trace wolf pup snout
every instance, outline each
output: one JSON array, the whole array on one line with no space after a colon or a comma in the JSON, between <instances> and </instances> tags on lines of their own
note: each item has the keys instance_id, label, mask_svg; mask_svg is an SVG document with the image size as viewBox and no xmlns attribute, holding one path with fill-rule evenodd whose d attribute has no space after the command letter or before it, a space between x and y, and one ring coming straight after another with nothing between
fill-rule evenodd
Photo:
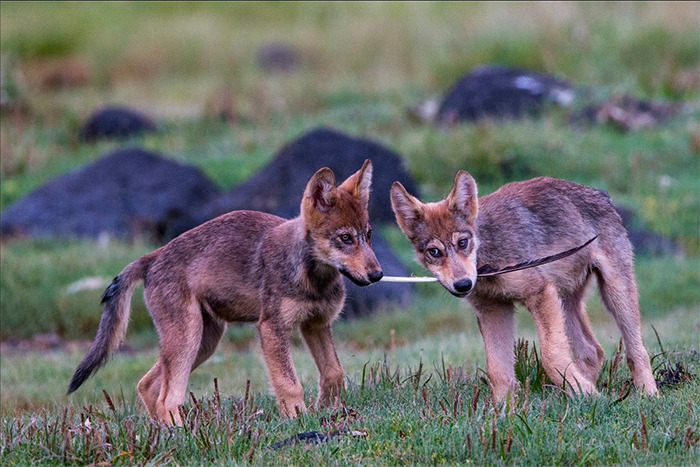
<instances>
[{"instance_id":1,"label":"wolf pup snout","mask_svg":"<svg viewBox=\"0 0 700 467\"><path fill-rule=\"evenodd\" d=\"M460 294L467 294L472 288L473 284L471 279L467 278L463 279L461 279L457 281L453 284L454 289Z\"/></svg>"},{"instance_id":2,"label":"wolf pup snout","mask_svg":"<svg viewBox=\"0 0 700 467\"><path fill-rule=\"evenodd\" d=\"M370 272L368 276L371 282L374 283L380 281L383 277L383 271L380 270L376 271Z\"/></svg>"}]
</instances>

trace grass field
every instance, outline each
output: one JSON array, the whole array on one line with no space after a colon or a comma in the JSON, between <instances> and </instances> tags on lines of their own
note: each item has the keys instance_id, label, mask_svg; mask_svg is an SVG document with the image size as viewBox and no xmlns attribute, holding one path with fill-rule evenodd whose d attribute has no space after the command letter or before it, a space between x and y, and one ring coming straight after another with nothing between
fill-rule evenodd
<instances>
[{"instance_id":1,"label":"grass field","mask_svg":"<svg viewBox=\"0 0 700 467\"><path fill-rule=\"evenodd\" d=\"M562 177L607 190L615 201L635 209L642 226L674 239L685 251L674 257L638 257L636 264L646 344L662 385L659 399L642 398L630 389L628 368L616 354L620 333L594 293L589 300L589 313L608 360L597 384L602 397L570 400L548 384L530 350L518 348L522 391L515 406L494 409L484 377L485 355L472 310L434 284L419 285L419 297L408 307L357 321L335 323L334 332L347 378L343 402L356 412L332 420L335 410L312 411L297 420L280 419L270 391L254 327L231 326L215 356L191 376L185 429L167 429L147 420L134 387L156 358L156 336L138 289L125 349L71 398L64 395L68 381L97 329L101 288L70 293L70 285L85 277L111 278L129 262L156 247L145 241L3 240L0 249L0 464L5 465L50 464L408 464L696 464L700 453L700 147L699 109L700 7L697 3L493 3L342 3L227 4L131 3L2 3L0 14L3 108L0 123L0 202L3 208L56 175L76 168L125 143L79 144L76 129L94 108L107 102L131 105L158 119L162 131L127 142L200 167L223 189L236 185L267 162L284 143L321 124L374 139L401 153L428 200L444 197L458 168L470 170L484 195L506 182L541 175ZM470 67L491 61L556 74L586 89L589 100L622 94L687 103L682 111L663 126L624 133L605 126L571 126L568 109L555 111L538 120L462 125L446 130L412 122L406 109L441 93ZM301 51L302 67L294 72L268 74L256 65L257 48L270 41L286 41ZM56 88L46 84L47 74L69 58L88 67L87 78L75 86ZM317 370L297 335L293 357L310 401L316 394ZM326 443L271 447L274 443L308 430L341 433ZM410 245L394 226L381 227L404 260L411 261ZM526 310L519 310L517 335L535 342L534 323ZM237 118L227 123L212 117L228 91L234 97L225 104ZM48 337L59 340L57 347L42 351L41 342ZM5 100L27 111L7 111Z\"/></svg>"}]
</instances>

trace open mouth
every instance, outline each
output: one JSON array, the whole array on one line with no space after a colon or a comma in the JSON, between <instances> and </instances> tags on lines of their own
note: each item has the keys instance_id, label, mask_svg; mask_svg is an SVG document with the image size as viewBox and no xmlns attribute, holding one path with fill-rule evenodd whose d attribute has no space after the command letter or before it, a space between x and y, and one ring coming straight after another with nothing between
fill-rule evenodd
<instances>
[{"instance_id":1,"label":"open mouth","mask_svg":"<svg viewBox=\"0 0 700 467\"><path fill-rule=\"evenodd\" d=\"M357 286L367 286L371 284L372 282L366 279L359 279L355 277L346 270L344 269L340 269L340 272Z\"/></svg>"}]
</instances>

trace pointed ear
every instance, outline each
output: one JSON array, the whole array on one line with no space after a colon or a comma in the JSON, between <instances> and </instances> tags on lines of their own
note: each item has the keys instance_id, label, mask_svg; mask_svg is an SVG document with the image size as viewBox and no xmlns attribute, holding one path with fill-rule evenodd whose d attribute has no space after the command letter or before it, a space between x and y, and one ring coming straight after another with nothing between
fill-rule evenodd
<instances>
[{"instance_id":1,"label":"pointed ear","mask_svg":"<svg viewBox=\"0 0 700 467\"><path fill-rule=\"evenodd\" d=\"M418 199L409 194L400 182L395 181L391 188L390 195L392 207L396 217L397 222L400 228L409 239L413 239L415 230L424 219L422 204Z\"/></svg>"},{"instance_id":2,"label":"pointed ear","mask_svg":"<svg viewBox=\"0 0 700 467\"><path fill-rule=\"evenodd\" d=\"M473 224L476 219L478 212L478 194L476 182L470 174L463 170L459 170L456 175L453 187L447 198L448 208L455 213L463 217L468 223Z\"/></svg>"},{"instance_id":3,"label":"pointed ear","mask_svg":"<svg viewBox=\"0 0 700 467\"><path fill-rule=\"evenodd\" d=\"M312 207L321 212L326 212L334 206L336 199L336 183L334 175L330 168L324 167L316 172L311 178L307 184L304 195L304 203Z\"/></svg>"},{"instance_id":4,"label":"pointed ear","mask_svg":"<svg viewBox=\"0 0 700 467\"><path fill-rule=\"evenodd\" d=\"M345 189L353 195L366 209L368 207L373 170L371 160L367 159L366 158L361 169L346 179L340 186Z\"/></svg>"}]
</instances>

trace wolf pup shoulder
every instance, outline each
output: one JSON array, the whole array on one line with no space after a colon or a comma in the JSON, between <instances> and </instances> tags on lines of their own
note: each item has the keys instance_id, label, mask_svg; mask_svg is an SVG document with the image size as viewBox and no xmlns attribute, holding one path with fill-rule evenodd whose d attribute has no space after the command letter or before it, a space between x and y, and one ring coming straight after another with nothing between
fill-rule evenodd
<instances>
[{"instance_id":1,"label":"wolf pup shoulder","mask_svg":"<svg viewBox=\"0 0 700 467\"><path fill-rule=\"evenodd\" d=\"M470 174L459 170L448 197L437 203L424 203L410 195L398 181L391 188L391 200L398 224L415 248L418 261L431 271L448 291L458 297L466 297L475 310L485 346L489 379L496 400L503 400L517 385L514 369L515 303L523 304L534 318L540 343L543 365L550 379L569 393L597 394L596 381L604 360L604 351L592 332L585 308L585 295L592 277L596 277L603 302L620 329L626 348L626 357L636 386L651 394L658 392L648 356L642 342L638 291L634 275L633 252L625 229L608 195L603 192L568 181L545 177L505 185L491 194L478 199L476 183ZM583 243L598 234L597 239L587 247L564 259L543 266L476 280L479 265L507 265L550 255Z\"/></svg>"},{"instance_id":2,"label":"wolf pup shoulder","mask_svg":"<svg viewBox=\"0 0 700 467\"><path fill-rule=\"evenodd\" d=\"M179 236L166 245L138 259L126 267L106 290L102 300L105 306L95 340L73 376L68 393L74 392L116 350L125 336L131 295L136 282L143 280L145 300L160 337L161 354L156 363L138 383L138 392L152 417L168 424L182 425L178 407L184 402L190 373L213 354L228 322L256 322L265 361L280 412L291 417L306 409L303 390L293 365L290 348L291 332L298 327L319 369L320 375L318 405L328 405L335 401L343 387L343 370L336 354L330 325L342 308L345 296L341 273L358 285L368 285L382 279L382 270L372 249L368 205L372 175L372 164L368 159L360 170L338 186L331 170L323 167L309 180L304 193L299 217L289 220L256 211L234 211L207 222Z\"/></svg>"}]
</instances>

